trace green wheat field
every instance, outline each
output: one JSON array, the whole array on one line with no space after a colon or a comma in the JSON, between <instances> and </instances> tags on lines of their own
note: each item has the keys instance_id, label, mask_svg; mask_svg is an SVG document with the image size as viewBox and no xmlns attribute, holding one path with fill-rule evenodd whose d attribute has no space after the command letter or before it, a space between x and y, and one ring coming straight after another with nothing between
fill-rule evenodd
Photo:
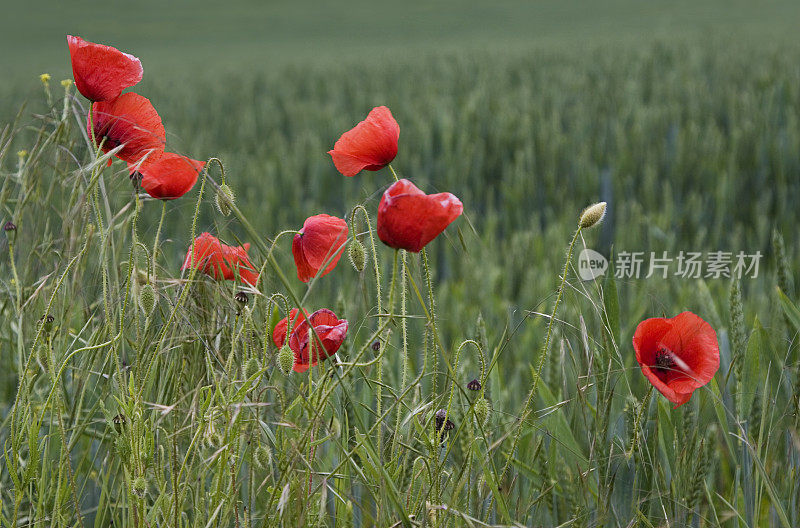
<instances>
[{"instance_id":1,"label":"green wheat field","mask_svg":"<svg viewBox=\"0 0 800 528\"><path fill-rule=\"evenodd\" d=\"M800 231L800 6L796 1L553 1L307 2L54 2L4 4L0 32L0 224L16 227L0 233L0 527L295 527L485 526L794 528L800 526L800 294L798 275ZM72 79L67 33L113 46L141 58L145 79L133 89L151 99L166 126L168 149L210 162L192 191L166 203L135 193L124 162L107 163L85 134L89 102L61 79ZM388 168L344 178L326 155L337 139L380 104L390 108L400 127L399 149L392 168L428 193L451 191L464 203L464 214L420 253L395 252L376 238L376 215L381 194L394 179ZM642 375L631 341L638 322L689 310L707 320L719 337L720 367L713 379L677 410ZM302 374L281 372L271 335L275 323L300 303L312 311L328 307L350 324L338 356ZM344 256L332 273L304 285L296 277L291 238L307 217L321 213L344 217L367 253L361 272ZM193 237L206 230L231 245L251 243L250 258L264 271L256 290L180 268ZM757 274L686 277L675 273L680 252L760 254ZM583 281L578 255L586 247L610 260L607 274ZM583 208L600 200L609 204L601 224L578 230L574 250L568 253ZM621 255L636 252L646 255L640 276L613 273ZM228 216L215 207L222 168L237 201ZM676 258L667 276L646 273L651 253ZM140 296L147 283L156 291L156 305L150 311ZM435 415L443 408L453 429L437 431ZM246 290L246 306L233 296Z\"/></svg>"}]
</instances>

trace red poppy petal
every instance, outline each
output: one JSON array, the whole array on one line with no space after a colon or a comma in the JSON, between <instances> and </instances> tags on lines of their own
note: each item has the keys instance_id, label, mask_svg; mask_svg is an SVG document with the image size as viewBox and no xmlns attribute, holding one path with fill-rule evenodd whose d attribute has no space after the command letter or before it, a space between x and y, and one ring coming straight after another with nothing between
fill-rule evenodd
<instances>
[{"instance_id":1,"label":"red poppy petal","mask_svg":"<svg viewBox=\"0 0 800 528\"><path fill-rule=\"evenodd\" d=\"M672 329L662 337L661 344L679 357L691 371L686 373L686 377L676 380L673 384L676 390L684 392L707 384L713 377L719 367L719 347L716 333L711 325L695 314L687 311L680 314L672 319Z\"/></svg>"},{"instance_id":2,"label":"red poppy petal","mask_svg":"<svg viewBox=\"0 0 800 528\"><path fill-rule=\"evenodd\" d=\"M400 180L391 186L384 194L379 205L378 214L378 236L385 243L391 247L417 252L435 238L453 221L463 213L463 206L459 199L450 193L441 193L427 196L406 180ZM399 194L396 187L409 190L410 192Z\"/></svg>"},{"instance_id":3,"label":"red poppy petal","mask_svg":"<svg viewBox=\"0 0 800 528\"><path fill-rule=\"evenodd\" d=\"M300 280L306 282L317 275L324 276L335 268L343 253L343 248L346 243L348 232L347 224L343 219L324 214L308 217L299 233L294 237L292 249ZM321 274L320 269L328 262Z\"/></svg>"},{"instance_id":4,"label":"red poppy petal","mask_svg":"<svg viewBox=\"0 0 800 528\"><path fill-rule=\"evenodd\" d=\"M389 164L397 156L397 146L399 138L399 126L386 106L381 106L372 109L366 119L357 124L354 128L344 133L335 144L333 150L328 152L332 157L336 167L344 176L353 176L362 170L378 170Z\"/></svg>"},{"instance_id":5,"label":"red poppy petal","mask_svg":"<svg viewBox=\"0 0 800 528\"><path fill-rule=\"evenodd\" d=\"M98 44L86 41L79 37L67 35L67 40L70 53L76 89L88 99L94 101L102 101L116 99L123 90L136 84L142 79L143 69L139 59L110 46Z\"/></svg>"},{"instance_id":6,"label":"red poppy petal","mask_svg":"<svg viewBox=\"0 0 800 528\"><path fill-rule=\"evenodd\" d=\"M206 163L173 153L165 153L154 161L142 164L137 170L142 176L141 183L142 187L150 196L160 199L175 199L184 195L193 187L197 180L199 172L203 169ZM137 165L131 164L129 168Z\"/></svg>"},{"instance_id":7,"label":"red poppy petal","mask_svg":"<svg viewBox=\"0 0 800 528\"><path fill-rule=\"evenodd\" d=\"M118 158L130 163L135 163L148 155L159 155L164 152L165 131L160 117L148 99L133 92L128 92L111 101L101 101L93 103L90 117L87 123L87 131L94 136L96 142L101 143L103 151L107 152L121 145L122 149L115 154ZM93 131L88 127L93 124Z\"/></svg>"},{"instance_id":8,"label":"red poppy petal","mask_svg":"<svg viewBox=\"0 0 800 528\"><path fill-rule=\"evenodd\" d=\"M669 319L663 318L650 318L639 323L634 333L633 340L633 345L635 352L637 361L642 365L650 366L654 364L658 345L665 334L672 328L672 324Z\"/></svg>"}]
</instances>

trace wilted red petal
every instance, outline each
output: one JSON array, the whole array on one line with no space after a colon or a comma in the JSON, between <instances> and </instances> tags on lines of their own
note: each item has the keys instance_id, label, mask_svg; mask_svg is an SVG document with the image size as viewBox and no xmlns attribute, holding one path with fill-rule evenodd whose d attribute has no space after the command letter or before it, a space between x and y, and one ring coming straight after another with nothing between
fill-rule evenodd
<instances>
[{"instance_id":1,"label":"wilted red petal","mask_svg":"<svg viewBox=\"0 0 800 528\"><path fill-rule=\"evenodd\" d=\"M401 179L390 186L383 195L378 208L377 231L379 238L390 247L417 252L435 238L454 220L463 213L463 206L459 199L450 193L426 195L408 180Z\"/></svg>"},{"instance_id":2,"label":"wilted red petal","mask_svg":"<svg viewBox=\"0 0 800 528\"><path fill-rule=\"evenodd\" d=\"M139 59L110 46L93 43L76 36L67 35L67 40L70 53L75 84L80 93L92 101L109 101L119 97L123 90L136 84L142 79L143 69Z\"/></svg>"},{"instance_id":3,"label":"wilted red petal","mask_svg":"<svg viewBox=\"0 0 800 528\"><path fill-rule=\"evenodd\" d=\"M643 373L654 386L658 390L677 407L689 401L694 390L707 384L713 377L719 367L719 348L716 333L708 323L691 312L684 312L672 318L653 318L640 322L632 339L637 361ZM673 364L666 366L659 365L659 356L669 358L667 362Z\"/></svg>"},{"instance_id":4,"label":"wilted red petal","mask_svg":"<svg viewBox=\"0 0 800 528\"><path fill-rule=\"evenodd\" d=\"M347 224L343 219L324 214L320 214L307 218L303 227L293 238L292 251L297 269L298 278L303 282L307 282L319 274L320 278L334 269L341 257L348 234ZM320 270L327 261L327 266L320 274Z\"/></svg>"},{"instance_id":5,"label":"wilted red petal","mask_svg":"<svg viewBox=\"0 0 800 528\"><path fill-rule=\"evenodd\" d=\"M145 156L157 158L164 152L165 132L161 119L148 99L130 91L111 101L101 101L93 103L90 117L87 123L87 132L91 135L93 131L96 143L102 143L102 150L107 152L119 146L124 145L116 154L118 158L130 163L136 163Z\"/></svg>"},{"instance_id":6,"label":"wilted red petal","mask_svg":"<svg viewBox=\"0 0 800 528\"><path fill-rule=\"evenodd\" d=\"M315 312L301 322L292 333L289 339L289 346L295 355L293 370L300 373L305 372L308 368L333 355L337 352L346 337L348 326L348 320L339 320L332 310L322 309ZM321 350L315 337L314 332L322 344ZM314 331L310 333L309 324ZM309 339L313 344L309 348Z\"/></svg>"},{"instance_id":7,"label":"wilted red petal","mask_svg":"<svg viewBox=\"0 0 800 528\"><path fill-rule=\"evenodd\" d=\"M345 176L352 177L362 170L376 171L388 165L397 155L400 128L388 108L384 106L379 106L371 110L366 119L360 122L352 129L344 133L336 142L333 149L328 152L331 156L338 171Z\"/></svg>"},{"instance_id":8,"label":"wilted red petal","mask_svg":"<svg viewBox=\"0 0 800 528\"><path fill-rule=\"evenodd\" d=\"M181 269L187 269L191 267L193 262L196 269L217 279L235 280L237 271L240 279L254 287L258 280L258 273L246 254L250 246L248 242L242 246L228 246L220 242L216 237L206 232L197 237L187 253Z\"/></svg>"},{"instance_id":9,"label":"wilted red petal","mask_svg":"<svg viewBox=\"0 0 800 528\"><path fill-rule=\"evenodd\" d=\"M141 176L141 186L151 197L168 200L179 198L188 192L193 187L197 180L199 172L204 168L205 162L192 159L188 157L173 153L164 153L153 160L149 158L143 163L129 164L130 173L138 172Z\"/></svg>"}]
</instances>

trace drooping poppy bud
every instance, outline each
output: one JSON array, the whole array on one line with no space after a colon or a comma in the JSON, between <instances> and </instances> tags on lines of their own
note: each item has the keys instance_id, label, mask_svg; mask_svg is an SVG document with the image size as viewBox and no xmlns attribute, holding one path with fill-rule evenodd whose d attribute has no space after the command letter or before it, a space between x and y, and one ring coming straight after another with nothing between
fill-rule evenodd
<instances>
[{"instance_id":1,"label":"drooping poppy bud","mask_svg":"<svg viewBox=\"0 0 800 528\"><path fill-rule=\"evenodd\" d=\"M339 319L330 309L319 309L297 325L288 340L289 346L294 353L295 361L292 369L296 372L301 373L336 353L345 339L348 328L348 321Z\"/></svg>"},{"instance_id":2,"label":"drooping poppy bud","mask_svg":"<svg viewBox=\"0 0 800 528\"><path fill-rule=\"evenodd\" d=\"M347 224L343 219L325 214L319 214L306 219L302 228L293 238L292 251L297 269L298 279L303 282L307 282L318 275L323 276L333 270L341 257L348 234Z\"/></svg>"},{"instance_id":3,"label":"drooping poppy bud","mask_svg":"<svg viewBox=\"0 0 800 528\"><path fill-rule=\"evenodd\" d=\"M672 318L653 318L642 321L637 327L633 337L633 345L637 359L643 373L655 388L678 407L689 401L694 390L707 384L718 370L720 362L718 341L714 329L705 321L691 312L686 311Z\"/></svg>"},{"instance_id":4,"label":"drooping poppy bud","mask_svg":"<svg viewBox=\"0 0 800 528\"><path fill-rule=\"evenodd\" d=\"M354 128L344 133L336 142L333 149L328 152L331 156L338 171L345 176L351 177L357 174L362 170L377 171L389 164L397 155L400 128L388 108L384 106L379 106L371 110L366 119L357 124Z\"/></svg>"},{"instance_id":5,"label":"drooping poppy bud","mask_svg":"<svg viewBox=\"0 0 800 528\"><path fill-rule=\"evenodd\" d=\"M413 252L418 252L438 235L463 212L463 206L459 199L450 193L443 193L427 195L408 180L401 179L390 186L384 193L379 204L377 222L377 232L380 239L388 246Z\"/></svg>"},{"instance_id":6,"label":"drooping poppy bud","mask_svg":"<svg viewBox=\"0 0 800 528\"><path fill-rule=\"evenodd\" d=\"M224 216L229 216L235 203L235 195L231 187L224 183L222 183L218 188L215 197L215 205L219 212Z\"/></svg>"},{"instance_id":7,"label":"drooping poppy bud","mask_svg":"<svg viewBox=\"0 0 800 528\"><path fill-rule=\"evenodd\" d=\"M162 154L151 154L143 163L129 163L129 170L132 176L138 173L138 184L153 198L168 200L176 199L187 193L195 184L199 174L205 166L205 162L192 159L188 157L173 153L166 152Z\"/></svg>"},{"instance_id":8,"label":"drooping poppy bud","mask_svg":"<svg viewBox=\"0 0 800 528\"><path fill-rule=\"evenodd\" d=\"M360 272L364 269L366 262L366 252L364 246L357 238L353 238L349 245L348 252L348 256L352 265L356 271Z\"/></svg>"},{"instance_id":9,"label":"drooping poppy bud","mask_svg":"<svg viewBox=\"0 0 800 528\"><path fill-rule=\"evenodd\" d=\"M71 57L74 78L76 87L83 96L92 101L109 101L119 97L123 90L136 84L142 79L143 69L139 59L110 46L90 42L76 36L67 35L67 41Z\"/></svg>"},{"instance_id":10,"label":"drooping poppy bud","mask_svg":"<svg viewBox=\"0 0 800 528\"><path fill-rule=\"evenodd\" d=\"M294 354L290 348L286 345L281 347L277 356L277 360L278 366L281 371L284 375L288 375L292 370L294 364L295 358Z\"/></svg>"},{"instance_id":11,"label":"drooping poppy bud","mask_svg":"<svg viewBox=\"0 0 800 528\"><path fill-rule=\"evenodd\" d=\"M139 293L139 305L145 315L149 317L153 312L157 303L157 299L155 291L152 285L146 283L141 289Z\"/></svg>"},{"instance_id":12,"label":"drooping poppy bud","mask_svg":"<svg viewBox=\"0 0 800 528\"><path fill-rule=\"evenodd\" d=\"M237 272L242 281L253 286L257 285L258 275L255 266L251 263L247 254L251 244L247 243L242 246L229 246L221 243L218 238L206 232L197 237L187 254L181 270L188 269L193 266L200 271L217 279L235 280Z\"/></svg>"},{"instance_id":13,"label":"drooping poppy bud","mask_svg":"<svg viewBox=\"0 0 800 528\"><path fill-rule=\"evenodd\" d=\"M93 103L90 116L87 122L87 131L97 144L101 144L103 151L107 152L121 145L123 147L115 154L118 158L129 163L136 163L146 156L156 158L163 154L166 137L165 131L160 117L148 99L130 91L111 101L100 101Z\"/></svg>"}]
</instances>

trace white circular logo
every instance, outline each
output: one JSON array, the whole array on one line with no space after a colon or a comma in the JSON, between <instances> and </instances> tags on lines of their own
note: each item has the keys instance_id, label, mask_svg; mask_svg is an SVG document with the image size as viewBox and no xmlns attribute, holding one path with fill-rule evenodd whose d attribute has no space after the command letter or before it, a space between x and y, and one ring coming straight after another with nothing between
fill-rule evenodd
<instances>
[{"instance_id":1,"label":"white circular logo","mask_svg":"<svg viewBox=\"0 0 800 528\"><path fill-rule=\"evenodd\" d=\"M601 254L591 249L582 249L579 255L578 262L578 273L582 280L589 281L605 274L608 268L608 260Z\"/></svg>"}]
</instances>

